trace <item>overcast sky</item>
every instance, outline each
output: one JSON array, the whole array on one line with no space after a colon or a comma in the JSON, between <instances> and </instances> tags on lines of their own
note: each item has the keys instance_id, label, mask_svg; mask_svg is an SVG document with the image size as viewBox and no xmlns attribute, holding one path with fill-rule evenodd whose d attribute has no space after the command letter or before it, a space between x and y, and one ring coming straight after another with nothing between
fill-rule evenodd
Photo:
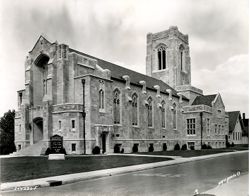
<instances>
[{"instance_id":1,"label":"overcast sky","mask_svg":"<svg viewBox=\"0 0 250 196\"><path fill-rule=\"evenodd\" d=\"M220 92L227 110L239 110L248 114L248 64L249 12L248 0L139 0L83 0L51 1L47 0L39 1L16 0L7 1L0 1L0 116L9 109L17 109L17 96L16 91L24 88L24 59L42 33L52 42L66 43L73 48L121 65L125 67L145 74L146 40L146 34L165 30L172 26L177 26L182 33L189 35L192 77L192 85L203 89L205 95Z\"/></svg>"}]
</instances>

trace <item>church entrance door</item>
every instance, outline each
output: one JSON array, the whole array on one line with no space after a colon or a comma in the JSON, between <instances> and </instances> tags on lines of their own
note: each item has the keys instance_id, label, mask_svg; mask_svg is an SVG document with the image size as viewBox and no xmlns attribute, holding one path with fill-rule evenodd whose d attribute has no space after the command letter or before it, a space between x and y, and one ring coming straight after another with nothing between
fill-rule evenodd
<instances>
[{"instance_id":1,"label":"church entrance door","mask_svg":"<svg viewBox=\"0 0 250 196\"><path fill-rule=\"evenodd\" d=\"M105 153L106 151L106 133L103 132L101 138L102 136L102 153Z\"/></svg>"}]
</instances>

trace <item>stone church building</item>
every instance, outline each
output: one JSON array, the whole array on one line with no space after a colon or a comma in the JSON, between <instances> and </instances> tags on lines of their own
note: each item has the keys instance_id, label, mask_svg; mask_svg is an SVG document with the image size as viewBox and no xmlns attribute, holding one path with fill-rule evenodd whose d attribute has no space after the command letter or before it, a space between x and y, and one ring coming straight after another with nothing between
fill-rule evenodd
<instances>
[{"instance_id":1,"label":"stone church building","mask_svg":"<svg viewBox=\"0 0 250 196\"><path fill-rule=\"evenodd\" d=\"M201 149L201 144L208 144L215 148L225 147L225 137L228 133L229 125L228 116L225 112L225 108L220 94L204 95L202 90L191 85L191 65L188 35L182 34L177 27L170 27L167 31L147 34L146 75L144 75L71 48L67 44L51 43L41 35L28 55L25 64L25 89L18 91L18 110L15 117L15 143L18 150L23 151L28 148L37 149L38 154L43 153L49 145L51 136L58 135L63 136L63 146L68 154L91 154L94 147L99 146L102 152L109 153L114 151L115 146L127 153L132 152L133 147L137 147L139 152L148 151L150 146L156 151L162 151L164 147L171 151L177 143L181 146L186 143L189 148Z\"/></svg>"}]
</instances>

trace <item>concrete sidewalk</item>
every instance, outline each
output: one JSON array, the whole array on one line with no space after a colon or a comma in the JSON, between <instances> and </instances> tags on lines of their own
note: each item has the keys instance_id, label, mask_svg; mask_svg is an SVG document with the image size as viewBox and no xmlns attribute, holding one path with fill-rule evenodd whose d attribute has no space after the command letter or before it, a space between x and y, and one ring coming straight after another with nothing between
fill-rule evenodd
<instances>
[{"instance_id":1,"label":"concrete sidewalk","mask_svg":"<svg viewBox=\"0 0 250 196\"><path fill-rule=\"evenodd\" d=\"M204 195L224 196L245 196L249 195L249 188L248 190L249 184L249 174L246 174L232 179L225 183L203 193L204 194L199 194L196 196L200 195L200 196Z\"/></svg>"},{"instance_id":2,"label":"concrete sidewalk","mask_svg":"<svg viewBox=\"0 0 250 196\"><path fill-rule=\"evenodd\" d=\"M248 152L248 150L246 151L228 152L202 156L186 158L177 158L174 160L143 164L123 167L108 169L103 170L99 170L88 172L79 173L64 175L49 177L30 180L15 182L2 183L0 186L0 190L3 191L8 191L17 190L21 188L34 188L45 187L66 184L81 181L95 178L99 178L104 177L120 174L131 172L132 172L160 167L171 165L179 164L194 161L208 159L212 158L217 157L233 154L243 153Z\"/></svg>"},{"instance_id":3,"label":"concrete sidewalk","mask_svg":"<svg viewBox=\"0 0 250 196\"><path fill-rule=\"evenodd\" d=\"M123 156L131 156L146 157L153 157L166 158L170 158L175 159L184 158L180 156L175 156L161 155L156 155L142 154L133 154L129 153L131 154L119 153L121 154L117 153L109 153L107 155Z\"/></svg>"}]
</instances>

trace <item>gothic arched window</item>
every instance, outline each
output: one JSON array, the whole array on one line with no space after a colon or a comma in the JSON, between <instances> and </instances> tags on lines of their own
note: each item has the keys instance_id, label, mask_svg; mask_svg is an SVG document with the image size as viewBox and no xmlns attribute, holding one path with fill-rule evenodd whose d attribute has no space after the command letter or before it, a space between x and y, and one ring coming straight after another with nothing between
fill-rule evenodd
<instances>
[{"instance_id":1,"label":"gothic arched window","mask_svg":"<svg viewBox=\"0 0 250 196\"><path fill-rule=\"evenodd\" d=\"M183 45L180 45L179 49L180 57L180 66L182 72L184 69L184 49L185 49Z\"/></svg>"},{"instance_id":2,"label":"gothic arched window","mask_svg":"<svg viewBox=\"0 0 250 196\"><path fill-rule=\"evenodd\" d=\"M38 77L39 77L40 79L40 76L41 76L41 79L40 81L42 82L43 95L47 94L47 82L48 70L48 66L49 56L48 56L44 54L40 54L36 59L34 63L36 66L37 64L37 66L40 71L41 75L40 74L39 75L37 78L38 81ZM38 87L37 91L39 89Z\"/></svg>"},{"instance_id":3,"label":"gothic arched window","mask_svg":"<svg viewBox=\"0 0 250 196\"><path fill-rule=\"evenodd\" d=\"M99 109L104 109L104 93L103 89L100 89L99 92Z\"/></svg>"},{"instance_id":4,"label":"gothic arched window","mask_svg":"<svg viewBox=\"0 0 250 196\"><path fill-rule=\"evenodd\" d=\"M148 127L152 127L153 125L153 120L152 122L153 117L152 108L152 99L150 96L147 101L148 101L147 109L148 111L147 110L148 116Z\"/></svg>"},{"instance_id":5,"label":"gothic arched window","mask_svg":"<svg viewBox=\"0 0 250 196\"><path fill-rule=\"evenodd\" d=\"M138 106L137 101L138 97L136 93L135 92L132 96L132 125L138 125Z\"/></svg>"},{"instance_id":6,"label":"gothic arched window","mask_svg":"<svg viewBox=\"0 0 250 196\"><path fill-rule=\"evenodd\" d=\"M161 70L166 69L166 48L164 46L160 46L157 50L158 60L158 69Z\"/></svg>"},{"instance_id":7,"label":"gothic arched window","mask_svg":"<svg viewBox=\"0 0 250 196\"><path fill-rule=\"evenodd\" d=\"M117 89L116 89L113 94L113 112L114 124L120 124L120 91Z\"/></svg>"},{"instance_id":8,"label":"gothic arched window","mask_svg":"<svg viewBox=\"0 0 250 196\"><path fill-rule=\"evenodd\" d=\"M174 102L173 107L172 113L173 115L173 129L176 129L177 127L177 114L176 105Z\"/></svg>"},{"instance_id":9,"label":"gothic arched window","mask_svg":"<svg viewBox=\"0 0 250 196\"><path fill-rule=\"evenodd\" d=\"M162 108L161 106L161 118L162 124L162 128L165 128L165 101L163 100L161 104Z\"/></svg>"}]
</instances>

